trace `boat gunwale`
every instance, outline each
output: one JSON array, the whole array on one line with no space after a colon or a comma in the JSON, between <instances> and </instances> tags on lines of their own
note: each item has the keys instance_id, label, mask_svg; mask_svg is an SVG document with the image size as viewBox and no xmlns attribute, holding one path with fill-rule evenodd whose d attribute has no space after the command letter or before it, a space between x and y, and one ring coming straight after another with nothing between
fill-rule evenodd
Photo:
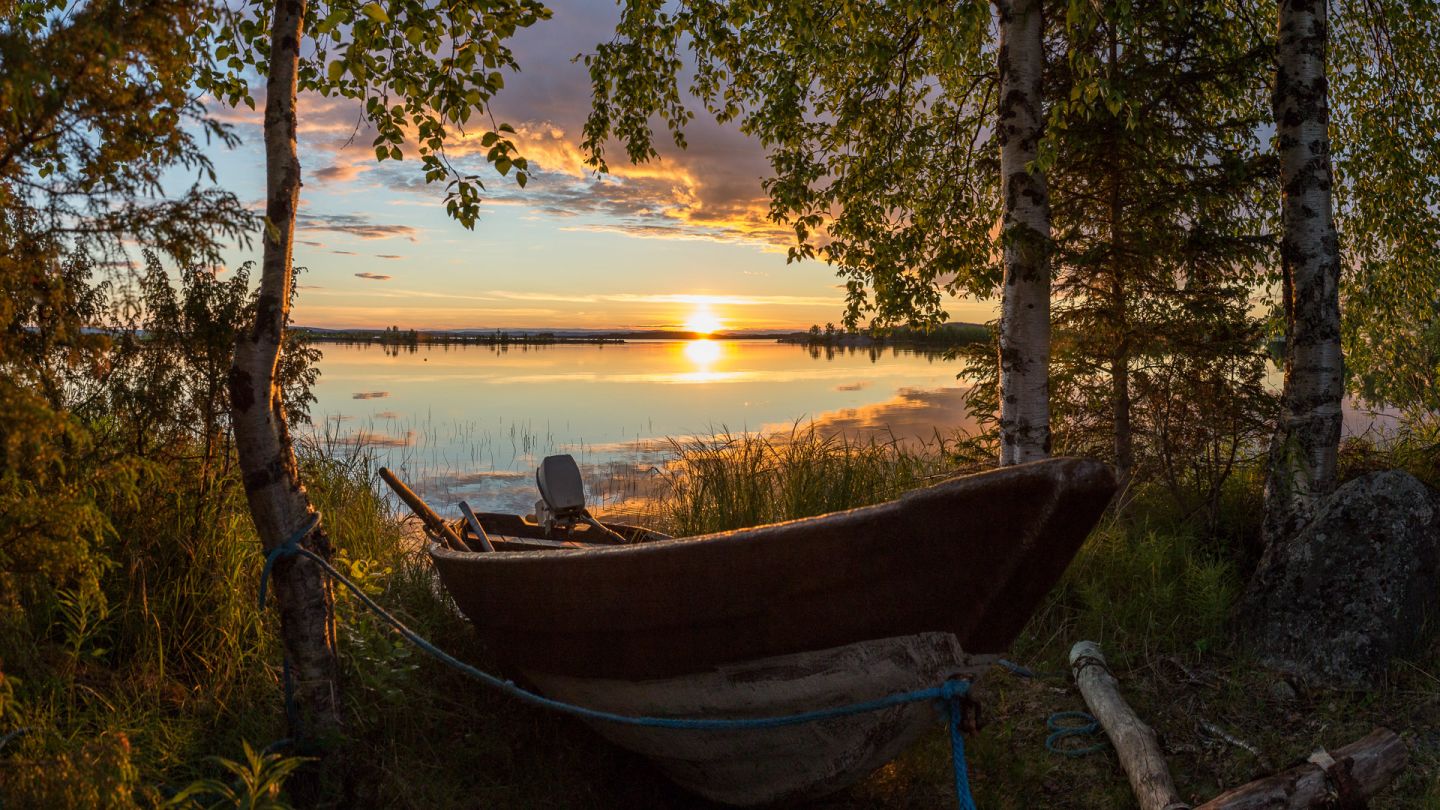
<instances>
[{"instance_id":1,"label":"boat gunwale","mask_svg":"<svg viewBox=\"0 0 1440 810\"><path fill-rule=\"evenodd\" d=\"M591 544L584 547L487 552L461 551L448 548L427 537L427 551L432 557L460 563L502 562L520 560L532 562L539 556L555 556L570 559L582 556L633 554L640 555L664 553L673 549L698 544L746 544L779 530L822 522L840 523L849 518L866 518L901 509L909 500L938 496L946 489L963 486L976 477L985 476L990 487L999 484L995 478L1006 474L1020 476L1034 468L1063 466L1084 469L1087 475L1099 472L1113 474L1107 464L1091 458L1066 456L1045 459L974 473L956 475L931 485L901 493L898 497L880 503L760 525L704 534L613 545Z\"/></svg>"}]
</instances>

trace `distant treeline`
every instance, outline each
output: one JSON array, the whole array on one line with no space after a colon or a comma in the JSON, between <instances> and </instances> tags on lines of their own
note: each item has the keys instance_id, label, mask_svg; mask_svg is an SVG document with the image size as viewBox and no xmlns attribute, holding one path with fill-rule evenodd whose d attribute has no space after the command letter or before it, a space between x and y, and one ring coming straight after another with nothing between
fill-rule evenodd
<instances>
[{"instance_id":1,"label":"distant treeline","mask_svg":"<svg viewBox=\"0 0 1440 810\"><path fill-rule=\"evenodd\" d=\"M896 327L887 330L859 331L837 329L834 324L812 325L808 332L780 338L778 342L822 346L861 347L876 346L908 346L930 348L956 347L989 340L989 329L983 325L966 323L949 323L930 329L917 329L906 326Z\"/></svg>"},{"instance_id":2,"label":"distant treeline","mask_svg":"<svg viewBox=\"0 0 1440 810\"><path fill-rule=\"evenodd\" d=\"M611 344L624 343L623 339L605 336L561 336L551 332L512 332L504 330L489 332L469 331L465 332L402 330L395 326L384 329L329 330L300 327L294 330L312 341L371 344L376 343L388 346L416 346L429 344L502 346L517 345L595 344Z\"/></svg>"}]
</instances>

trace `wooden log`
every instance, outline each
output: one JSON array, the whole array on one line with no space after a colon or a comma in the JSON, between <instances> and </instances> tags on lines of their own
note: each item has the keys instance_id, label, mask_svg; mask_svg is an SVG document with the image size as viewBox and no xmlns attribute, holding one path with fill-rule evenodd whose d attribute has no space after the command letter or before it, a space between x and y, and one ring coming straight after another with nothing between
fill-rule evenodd
<instances>
[{"instance_id":1,"label":"wooden log","mask_svg":"<svg viewBox=\"0 0 1440 810\"><path fill-rule=\"evenodd\" d=\"M1197 810L1298 810L1320 806L1343 808L1360 808L1372 796L1387 785L1403 769L1408 757L1406 746L1394 732L1378 727L1364 738L1332 752L1317 751L1308 762L1272 776L1256 780L1227 792L1200 806Z\"/></svg>"},{"instance_id":2,"label":"wooden log","mask_svg":"<svg viewBox=\"0 0 1440 810\"><path fill-rule=\"evenodd\" d=\"M1069 658L1075 680L1087 705L1106 732L1126 774L1141 810L1188 810L1191 806L1181 799L1175 786L1154 731L1142 722L1120 694L1117 681L1109 670L1098 645L1089 641L1080 641L1073 646Z\"/></svg>"}]
</instances>

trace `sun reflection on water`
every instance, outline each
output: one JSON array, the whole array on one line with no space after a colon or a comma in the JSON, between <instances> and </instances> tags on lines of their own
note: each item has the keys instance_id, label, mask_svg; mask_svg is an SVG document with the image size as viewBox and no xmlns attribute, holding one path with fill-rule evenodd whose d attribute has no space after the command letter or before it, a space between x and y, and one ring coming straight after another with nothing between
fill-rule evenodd
<instances>
[{"instance_id":1,"label":"sun reflection on water","mask_svg":"<svg viewBox=\"0 0 1440 810\"><path fill-rule=\"evenodd\" d=\"M685 342L682 351L693 370L678 376L688 382L711 382L720 380L728 375L724 372L717 372L714 368L727 352L721 341L706 339L698 339Z\"/></svg>"}]
</instances>

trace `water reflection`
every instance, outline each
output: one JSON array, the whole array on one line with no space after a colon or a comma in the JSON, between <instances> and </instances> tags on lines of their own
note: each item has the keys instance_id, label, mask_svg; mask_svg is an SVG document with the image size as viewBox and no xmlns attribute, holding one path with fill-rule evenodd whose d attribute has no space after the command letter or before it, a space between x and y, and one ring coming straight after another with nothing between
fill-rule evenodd
<instances>
[{"instance_id":1,"label":"water reflection","mask_svg":"<svg viewBox=\"0 0 1440 810\"><path fill-rule=\"evenodd\" d=\"M720 342L708 338L688 341L683 347L683 351L687 359L696 366L698 371L709 371L711 366L721 357L723 350Z\"/></svg>"},{"instance_id":2,"label":"water reflection","mask_svg":"<svg viewBox=\"0 0 1440 810\"><path fill-rule=\"evenodd\" d=\"M671 449L665 438L763 430L812 421L826 430L932 439L936 429L949 433L965 419L952 392L964 384L955 379L957 365L923 353L844 349L812 356L808 347L767 342L700 339L688 341L634 341L619 345L552 345L536 351L495 352L489 346L419 346L417 353L389 353L381 346L325 344L313 416L338 439L369 444L377 462L393 467L437 508L449 513L462 497L481 510L524 512L534 503L533 468L544 455L568 451L582 464L594 503L605 498L634 498L636 493L614 482L633 480L664 463Z\"/></svg>"},{"instance_id":3,"label":"water reflection","mask_svg":"<svg viewBox=\"0 0 1440 810\"><path fill-rule=\"evenodd\" d=\"M725 353L724 345L719 341L708 339L698 339L685 342L682 351L687 361L693 366L693 370L675 375L676 381L695 383L720 382L730 375L714 370Z\"/></svg>"}]
</instances>

